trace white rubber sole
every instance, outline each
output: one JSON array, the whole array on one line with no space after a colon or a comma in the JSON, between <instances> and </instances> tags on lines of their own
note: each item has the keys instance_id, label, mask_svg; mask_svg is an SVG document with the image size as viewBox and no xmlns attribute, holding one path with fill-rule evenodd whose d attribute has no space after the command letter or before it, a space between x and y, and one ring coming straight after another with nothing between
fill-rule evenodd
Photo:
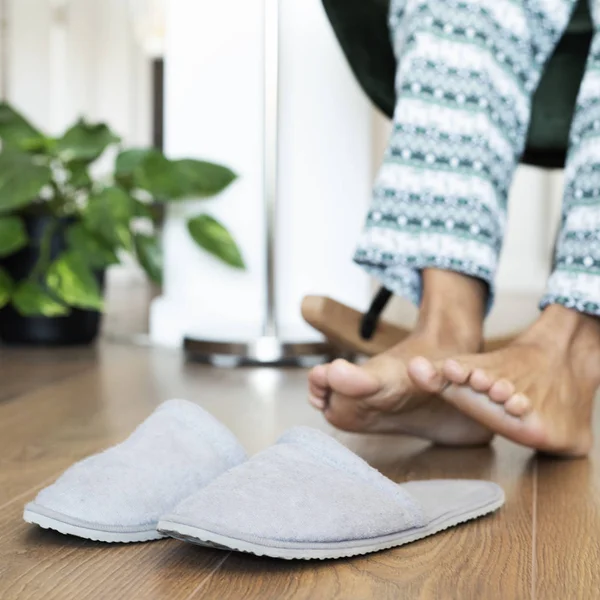
<instances>
[{"instance_id":1,"label":"white rubber sole","mask_svg":"<svg viewBox=\"0 0 600 600\"><path fill-rule=\"evenodd\" d=\"M70 535L89 540L108 543L129 543L144 542L163 539L166 536L158 532L155 528L153 529L115 531L109 531L95 528L93 525L79 524L60 519L55 516L50 516L37 511L29 504L25 509L23 515L23 519L28 523L37 525L45 529L53 530L65 535Z\"/></svg>"},{"instance_id":2,"label":"white rubber sole","mask_svg":"<svg viewBox=\"0 0 600 600\"><path fill-rule=\"evenodd\" d=\"M158 531L171 537L199 545L288 560L298 559L303 560L319 560L343 558L367 554L397 547L434 535L454 526L485 516L499 509L504 503L504 496L493 502L470 512L434 521L427 526L381 537L353 542L306 544L265 540L257 541L231 537L185 524L162 520L158 523Z\"/></svg>"}]
</instances>

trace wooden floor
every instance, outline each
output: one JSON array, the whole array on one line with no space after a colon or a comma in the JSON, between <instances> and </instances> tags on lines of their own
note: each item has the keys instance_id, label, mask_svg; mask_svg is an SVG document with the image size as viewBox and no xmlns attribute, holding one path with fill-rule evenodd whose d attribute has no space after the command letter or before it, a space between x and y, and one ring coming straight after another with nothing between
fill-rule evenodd
<instances>
[{"instance_id":1,"label":"wooden floor","mask_svg":"<svg viewBox=\"0 0 600 600\"><path fill-rule=\"evenodd\" d=\"M285 562L197 547L172 540L124 546L86 542L26 525L21 518L23 505L74 461L121 440L164 399L183 396L202 405L231 427L251 453L270 445L287 427L301 423L329 430L305 402L305 374L302 370L244 369L229 371L184 363L180 355L164 351L105 344L98 349L42 352L0 350L0 596L1 600L171 599L378 599L475 599L479 600L535 598L547 600L600 599L600 456L598 447L588 461L562 461L537 458L530 452L499 439L489 450L447 450L404 438L334 434L393 480L451 477L490 479L504 486L508 504L497 514L402 548L355 559L320 562Z\"/></svg>"}]
</instances>

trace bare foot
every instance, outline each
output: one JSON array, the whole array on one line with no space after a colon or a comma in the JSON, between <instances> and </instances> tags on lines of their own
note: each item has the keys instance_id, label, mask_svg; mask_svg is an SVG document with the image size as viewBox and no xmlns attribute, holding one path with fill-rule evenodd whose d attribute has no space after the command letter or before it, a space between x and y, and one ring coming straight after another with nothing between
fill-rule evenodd
<instances>
[{"instance_id":1,"label":"bare foot","mask_svg":"<svg viewBox=\"0 0 600 600\"><path fill-rule=\"evenodd\" d=\"M435 395L421 390L411 381L407 371L408 362L416 355L426 355L432 360L442 359L460 352L476 352L481 346L481 325L485 292L479 282L455 273L437 272L433 276L443 289L437 288L431 303L425 296L421 309L419 325L411 335L393 348L371 359L360 367L342 360L314 368L309 375L310 402L325 415L330 423L343 430L361 432L397 433L413 435L446 445L481 445L489 442L493 436L490 431L452 407ZM464 298L454 297L464 293Z\"/></svg>"},{"instance_id":2,"label":"bare foot","mask_svg":"<svg viewBox=\"0 0 600 600\"><path fill-rule=\"evenodd\" d=\"M593 441L591 422L594 395L600 383L600 320L553 304L546 309L538 321L526 332L506 348L485 354L475 354L434 362L428 357L415 357L409 364L410 378L424 391L440 394L448 403L493 431L521 444L551 454L575 457L588 455Z\"/></svg>"}]
</instances>

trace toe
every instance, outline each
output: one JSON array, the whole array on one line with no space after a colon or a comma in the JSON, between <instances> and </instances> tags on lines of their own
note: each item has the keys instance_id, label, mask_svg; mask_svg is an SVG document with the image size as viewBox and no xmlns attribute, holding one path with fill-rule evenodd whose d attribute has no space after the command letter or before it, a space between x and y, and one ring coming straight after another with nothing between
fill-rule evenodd
<instances>
[{"instance_id":1,"label":"toe","mask_svg":"<svg viewBox=\"0 0 600 600\"><path fill-rule=\"evenodd\" d=\"M326 401L322 398L309 394L309 399L308 397L309 402L312 406L318 410L322 411L325 410L326 406Z\"/></svg>"},{"instance_id":2,"label":"toe","mask_svg":"<svg viewBox=\"0 0 600 600\"><path fill-rule=\"evenodd\" d=\"M494 384L494 379L487 373L481 369L477 368L473 370L469 379L469 385L477 392L487 392Z\"/></svg>"},{"instance_id":3,"label":"toe","mask_svg":"<svg viewBox=\"0 0 600 600\"><path fill-rule=\"evenodd\" d=\"M531 409L531 403L527 397L523 394L515 394L504 404L504 408L507 413L515 417L521 417L529 413Z\"/></svg>"},{"instance_id":4,"label":"toe","mask_svg":"<svg viewBox=\"0 0 600 600\"><path fill-rule=\"evenodd\" d=\"M448 385L448 381L441 372L439 368L434 365L431 361L423 357L416 357L408 363L408 373L413 382L425 391L433 393L439 393Z\"/></svg>"},{"instance_id":5,"label":"toe","mask_svg":"<svg viewBox=\"0 0 600 600\"><path fill-rule=\"evenodd\" d=\"M346 396L353 397L365 396L376 393L381 387L381 384L375 375L363 367L355 365L343 359L337 359L328 367L327 378L328 384L332 391Z\"/></svg>"},{"instance_id":6,"label":"toe","mask_svg":"<svg viewBox=\"0 0 600 600\"><path fill-rule=\"evenodd\" d=\"M448 380L456 384L465 384L468 380L471 374L471 369L454 359L447 359L443 365L443 373Z\"/></svg>"},{"instance_id":7,"label":"toe","mask_svg":"<svg viewBox=\"0 0 600 600\"><path fill-rule=\"evenodd\" d=\"M311 370L309 373L308 383L309 391L309 402L311 405L319 410L324 410L330 391L327 380L327 371L328 365L319 365Z\"/></svg>"},{"instance_id":8,"label":"toe","mask_svg":"<svg viewBox=\"0 0 600 600\"><path fill-rule=\"evenodd\" d=\"M329 394L329 391L316 385L309 381L309 403L317 409L322 410L325 408Z\"/></svg>"},{"instance_id":9,"label":"toe","mask_svg":"<svg viewBox=\"0 0 600 600\"><path fill-rule=\"evenodd\" d=\"M528 428L523 420L505 410L506 405L492 402L487 394L474 391L470 386L451 384L442 391L441 397L462 412L492 431L520 443L524 443L529 436Z\"/></svg>"},{"instance_id":10,"label":"toe","mask_svg":"<svg viewBox=\"0 0 600 600\"><path fill-rule=\"evenodd\" d=\"M324 364L322 365L318 365L311 369L308 376L309 382L310 385L325 389L328 387L328 379L327 377L329 364Z\"/></svg>"},{"instance_id":11,"label":"toe","mask_svg":"<svg viewBox=\"0 0 600 600\"><path fill-rule=\"evenodd\" d=\"M309 389L309 393L317 397L324 398L327 392L326 388L321 387L315 384L311 381L309 379L309 383L308 385Z\"/></svg>"},{"instance_id":12,"label":"toe","mask_svg":"<svg viewBox=\"0 0 600 600\"><path fill-rule=\"evenodd\" d=\"M513 383L506 379L501 379L496 381L488 391L488 395L492 401L499 403L504 403L508 401L515 393L515 389Z\"/></svg>"}]
</instances>

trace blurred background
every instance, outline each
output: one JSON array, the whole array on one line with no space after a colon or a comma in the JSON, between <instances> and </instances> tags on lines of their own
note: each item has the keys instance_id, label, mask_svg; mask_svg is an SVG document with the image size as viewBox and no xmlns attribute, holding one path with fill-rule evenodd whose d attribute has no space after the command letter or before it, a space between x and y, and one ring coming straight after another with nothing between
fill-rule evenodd
<instances>
[{"instance_id":1,"label":"blurred background","mask_svg":"<svg viewBox=\"0 0 600 600\"><path fill-rule=\"evenodd\" d=\"M0 45L0 65L1 97L50 135L59 135L81 116L92 122L105 122L122 137L124 143L135 147L162 143L162 85L161 68L164 54L165 22L164 4L160 1L120 0L97 1L91 0L58 1L50 0L2 0L0 7L2 18ZM156 293L135 261L127 260L125 264L111 267L108 272L105 331L116 336L148 332L148 308L151 297Z\"/></svg>"},{"instance_id":2,"label":"blurred background","mask_svg":"<svg viewBox=\"0 0 600 600\"><path fill-rule=\"evenodd\" d=\"M0 96L49 138L59 139L81 116L90 124L103 123L122 140L116 149L109 144L86 166L97 182L114 176L115 157L126 149L157 148L173 161L184 158L214 162L231 170L237 178L205 193L192 185L173 202L148 187L150 196L135 198L148 206L162 200L150 232L162 241L164 254L163 275L150 282L138 245L135 252L119 252L119 263L106 266L104 334L114 339L179 348L185 336L222 341L251 340L262 334L268 290L267 173L276 167L277 181L274 251L274 291L280 337L290 341L317 341L321 338L300 318L299 303L305 294L324 294L365 310L375 286L350 260L369 200L370 188L385 146L390 123L372 108L355 82L335 40L319 0L283 0L279 5L279 80L269 83L267 25L262 1L156 0L1 0ZM488 325L492 334L501 330L508 312L515 327L531 320L548 271L561 198L561 173L520 166L511 196L511 221L499 276L500 301ZM212 221L190 235L190 219L205 212L225 228L245 268L240 268L230 247L216 247ZM397 299L385 311L388 318L408 325L414 317L414 310ZM265 131L275 126L278 134L276 162L265 147ZM267 97L274 84L279 92L278 111ZM177 178L175 170L164 176Z\"/></svg>"}]
</instances>

